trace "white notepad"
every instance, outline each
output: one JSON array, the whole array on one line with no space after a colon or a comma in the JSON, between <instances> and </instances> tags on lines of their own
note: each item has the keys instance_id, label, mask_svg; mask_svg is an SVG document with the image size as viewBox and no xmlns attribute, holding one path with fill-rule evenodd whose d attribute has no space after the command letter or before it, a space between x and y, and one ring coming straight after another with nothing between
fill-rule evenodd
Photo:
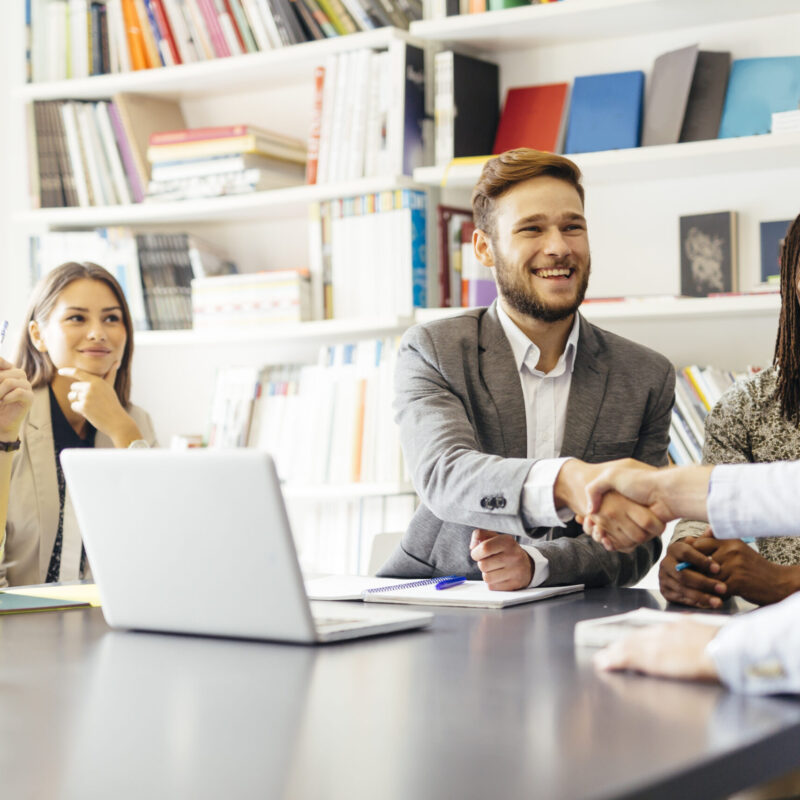
<instances>
[{"instance_id":1,"label":"white notepad","mask_svg":"<svg viewBox=\"0 0 800 800\"><path fill-rule=\"evenodd\" d=\"M730 615L695 612L671 612L648 608L640 608L625 613L576 622L574 630L574 641L577 646L602 647L645 627L683 621L690 621L720 627L733 619Z\"/></svg>"},{"instance_id":2,"label":"white notepad","mask_svg":"<svg viewBox=\"0 0 800 800\"><path fill-rule=\"evenodd\" d=\"M468 607L499 608L537 601L560 595L584 590L584 584L541 587L511 591L492 591L484 581L467 581L461 584L438 591L433 584L408 588L398 587L376 592L364 592L363 599L367 602L376 602Z\"/></svg>"}]
</instances>

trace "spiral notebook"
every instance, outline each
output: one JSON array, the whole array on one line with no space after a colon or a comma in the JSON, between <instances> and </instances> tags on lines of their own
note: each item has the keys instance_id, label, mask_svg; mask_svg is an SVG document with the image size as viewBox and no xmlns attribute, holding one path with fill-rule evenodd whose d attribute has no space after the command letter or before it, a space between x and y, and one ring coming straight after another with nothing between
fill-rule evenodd
<instances>
[{"instance_id":1,"label":"spiral notebook","mask_svg":"<svg viewBox=\"0 0 800 800\"><path fill-rule=\"evenodd\" d=\"M550 597L584 590L584 584L539 587L514 591L491 591L483 581L467 581L442 590L436 588L442 577L409 581L404 579L379 578L359 576L328 576L305 581L307 592L314 599L339 600L362 600L366 602L392 603L491 608L499 608L542 600Z\"/></svg>"}]
</instances>

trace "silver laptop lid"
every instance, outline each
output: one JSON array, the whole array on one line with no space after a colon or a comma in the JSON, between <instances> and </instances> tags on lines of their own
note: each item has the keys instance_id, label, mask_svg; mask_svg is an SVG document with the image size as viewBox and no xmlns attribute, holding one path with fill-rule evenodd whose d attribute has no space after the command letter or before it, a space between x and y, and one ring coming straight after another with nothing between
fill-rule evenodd
<instances>
[{"instance_id":1,"label":"silver laptop lid","mask_svg":"<svg viewBox=\"0 0 800 800\"><path fill-rule=\"evenodd\" d=\"M117 627L303 642L316 641L315 632L275 467L269 454L252 450L85 450L65 450L60 459L108 624Z\"/></svg>"}]
</instances>

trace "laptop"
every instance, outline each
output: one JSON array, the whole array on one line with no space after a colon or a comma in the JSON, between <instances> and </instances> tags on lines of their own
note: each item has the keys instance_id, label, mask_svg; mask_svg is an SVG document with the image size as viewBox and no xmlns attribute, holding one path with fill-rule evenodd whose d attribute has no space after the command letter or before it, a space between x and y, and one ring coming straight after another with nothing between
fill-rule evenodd
<instances>
[{"instance_id":1,"label":"laptop","mask_svg":"<svg viewBox=\"0 0 800 800\"><path fill-rule=\"evenodd\" d=\"M431 613L402 610L392 611L363 604L308 601L276 470L269 454L253 450L149 450L79 449L63 451L61 462L107 623L116 628L306 643L330 642L423 627L432 621Z\"/></svg>"}]
</instances>

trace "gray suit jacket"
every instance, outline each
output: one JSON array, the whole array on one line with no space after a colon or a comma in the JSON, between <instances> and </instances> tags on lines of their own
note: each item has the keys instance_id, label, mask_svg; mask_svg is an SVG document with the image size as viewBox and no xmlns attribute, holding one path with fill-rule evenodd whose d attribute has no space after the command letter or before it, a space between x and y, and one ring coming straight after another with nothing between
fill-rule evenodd
<instances>
[{"instance_id":1,"label":"gray suit jacket","mask_svg":"<svg viewBox=\"0 0 800 800\"><path fill-rule=\"evenodd\" d=\"M531 537L551 565L547 585L581 582L590 586L634 584L645 574L661 550L660 540L651 541L629 554L609 553L583 533L577 522L551 529L526 529L521 512L522 487L534 460L527 458L526 416L519 373L494 305L487 309L471 310L460 316L413 327L405 335L399 352L395 388L395 409L405 459L421 502L398 548L378 573L385 576L418 577L457 574L480 580L481 574L467 551L472 529L478 528ZM561 454L597 463L629 456L656 466L667 464L667 448L675 379L674 367L662 355L581 320Z\"/></svg>"}]
</instances>

